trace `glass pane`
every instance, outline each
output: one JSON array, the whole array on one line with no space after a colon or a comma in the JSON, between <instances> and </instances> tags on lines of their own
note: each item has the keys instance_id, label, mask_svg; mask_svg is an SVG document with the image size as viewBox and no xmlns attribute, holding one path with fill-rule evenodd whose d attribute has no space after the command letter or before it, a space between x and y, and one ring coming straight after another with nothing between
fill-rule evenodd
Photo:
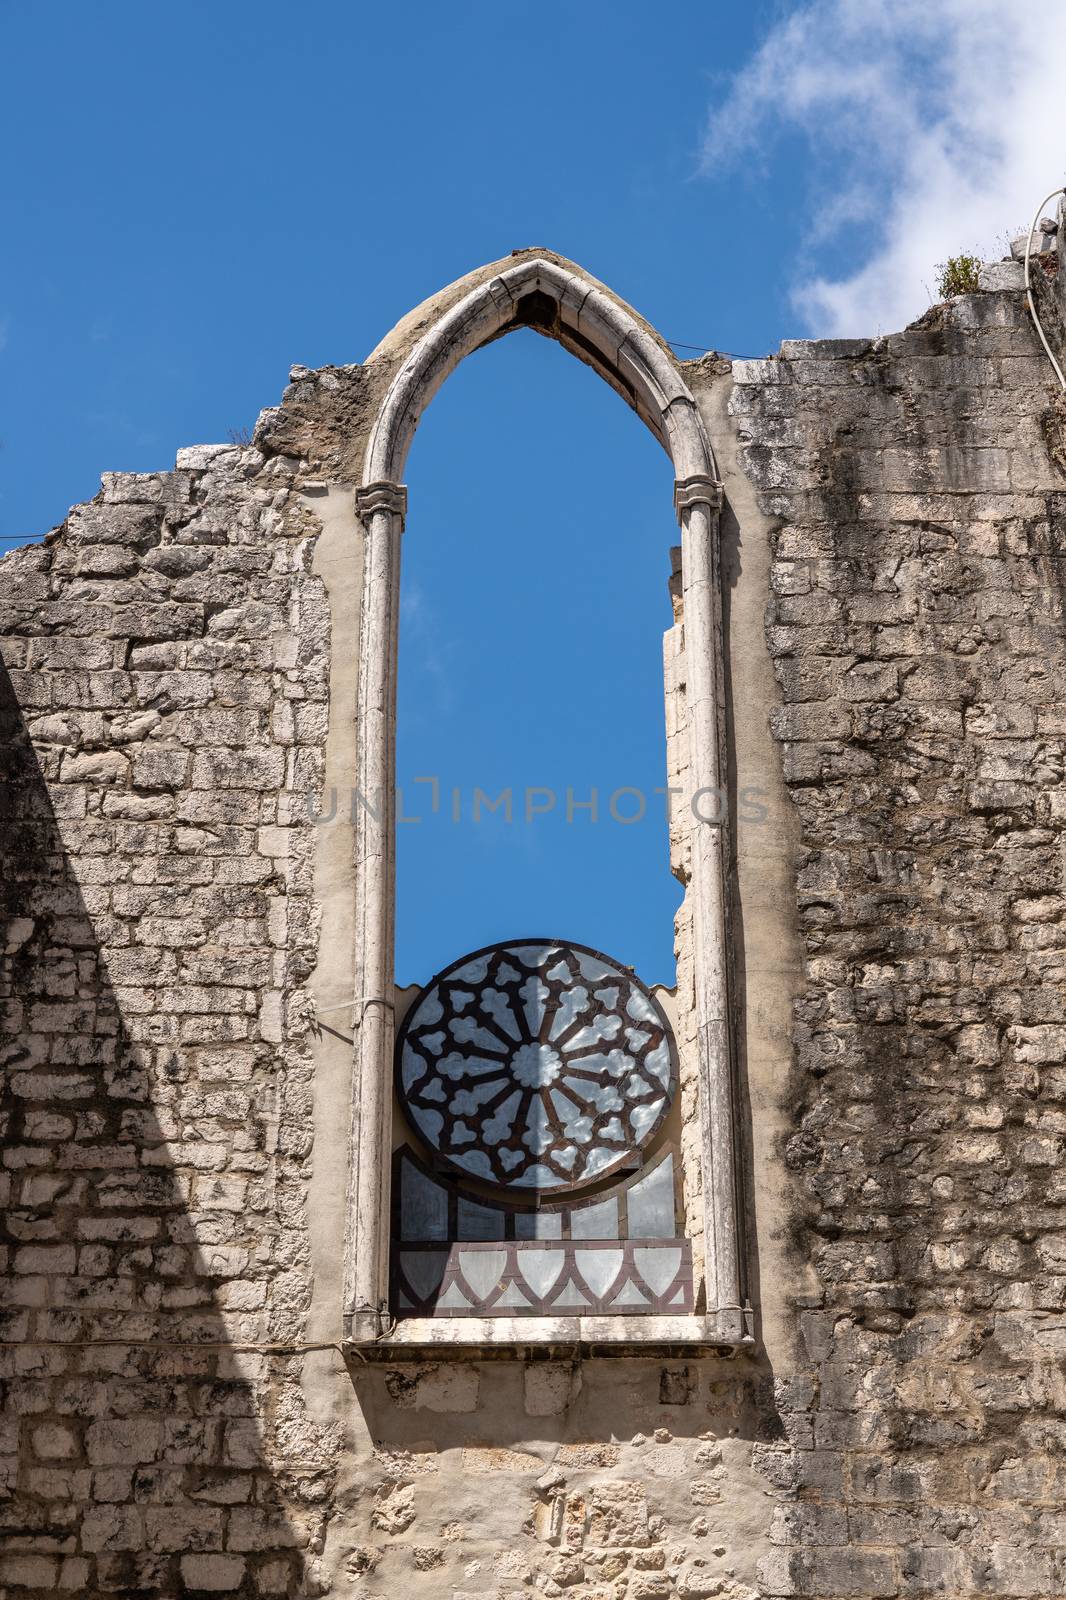
<instances>
[{"instance_id":1,"label":"glass pane","mask_svg":"<svg viewBox=\"0 0 1066 1600\"><path fill-rule=\"evenodd\" d=\"M643 1247L635 1249L633 1259L637 1270L656 1295L662 1295L672 1283L681 1265L682 1252L679 1248L665 1247Z\"/></svg>"},{"instance_id":2,"label":"glass pane","mask_svg":"<svg viewBox=\"0 0 1066 1600\"><path fill-rule=\"evenodd\" d=\"M623 1251L607 1249L600 1250L580 1249L575 1252L575 1263L579 1272L594 1294L601 1298L605 1295L617 1276L623 1260Z\"/></svg>"},{"instance_id":3,"label":"glass pane","mask_svg":"<svg viewBox=\"0 0 1066 1600\"><path fill-rule=\"evenodd\" d=\"M561 1212L528 1212L515 1214L515 1239L560 1239L562 1235L561 1222Z\"/></svg>"},{"instance_id":4,"label":"glass pane","mask_svg":"<svg viewBox=\"0 0 1066 1600\"><path fill-rule=\"evenodd\" d=\"M401 1165L400 1182L400 1235L402 1240L409 1242L443 1240L447 1239L448 1199L446 1190L423 1173L411 1162L404 1160Z\"/></svg>"},{"instance_id":5,"label":"glass pane","mask_svg":"<svg viewBox=\"0 0 1066 1600\"><path fill-rule=\"evenodd\" d=\"M552 1303L552 1310L588 1309L591 1304L587 1297L571 1280Z\"/></svg>"},{"instance_id":6,"label":"glass pane","mask_svg":"<svg viewBox=\"0 0 1066 1600\"><path fill-rule=\"evenodd\" d=\"M646 1308L650 1302L647 1297L634 1282L628 1281L622 1288L612 1301L612 1307L626 1306L636 1308Z\"/></svg>"},{"instance_id":7,"label":"glass pane","mask_svg":"<svg viewBox=\"0 0 1066 1600\"><path fill-rule=\"evenodd\" d=\"M628 1217L628 1233L630 1238L674 1238L677 1233L674 1196L673 1155L667 1155L650 1173L629 1189L627 1197Z\"/></svg>"},{"instance_id":8,"label":"glass pane","mask_svg":"<svg viewBox=\"0 0 1066 1600\"><path fill-rule=\"evenodd\" d=\"M527 1310L531 1309L531 1303L527 1297L516 1284L510 1283L493 1305L493 1313L499 1308L519 1308Z\"/></svg>"},{"instance_id":9,"label":"glass pane","mask_svg":"<svg viewBox=\"0 0 1066 1600\"><path fill-rule=\"evenodd\" d=\"M401 1270L415 1292L422 1300L430 1299L440 1285L447 1261L447 1256L444 1252L428 1251L426 1252L402 1252L400 1258Z\"/></svg>"},{"instance_id":10,"label":"glass pane","mask_svg":"<svg viewBox=\"0 0 1066 1600\"><path fill-rule=\"evenodd\" d=\"M599 1204L572 1211L570 1221L571 1237L577 1239L615 1239L619 1238L618 1203L616 1197L610 1197Z\"/></svg>"},{"instance_id":11,"label":"glass pane","mask_svg":"<svg viewBox=\"0 0 1066 1600\"><path fill-rule=\"evenodd\" d=\"M566 1264L566 1256L562 1250L550 1251L533 1248L518 1251L518 1266L526 1282L538 1298L544 1298L555 1285Z\"/></svg>"},{"instance_id":12,"label":"glass pane","mask_svg":"<svg viewBox=\"0 0 1066 1600\"><path fill-rule=\"evenodd\" d=\"M504 1238L505 1222L504 1213L497 1209L481 1205L460 1196L458 1203L458 1236L460 1240L491 1240Z\"/></svg>"},{"instance_id":13,"label":"glass pane","mask_svg":"<svg viewBox=\"0 0 1066 1600\"><path fill-rule=\"evenodd\" d=\"M506 1251L494 1251L460 1250L459 1255L460 1269L468 1284L478 1298L484 1298L493 1292L500 1282L507 1260Z\"/></svg>"},{"instance_id":14,"label":"glass pane","mask_svg":"<svg viewBox=\"0 0 1066 1600\"><path fill-rule=\"evenodd\" d=\"M471 1303L456 1283L452 1282L447 1289L436 1301L435 1310L440 1311L466 1311L472 1309Z\"/></svg>"}]
</instances>

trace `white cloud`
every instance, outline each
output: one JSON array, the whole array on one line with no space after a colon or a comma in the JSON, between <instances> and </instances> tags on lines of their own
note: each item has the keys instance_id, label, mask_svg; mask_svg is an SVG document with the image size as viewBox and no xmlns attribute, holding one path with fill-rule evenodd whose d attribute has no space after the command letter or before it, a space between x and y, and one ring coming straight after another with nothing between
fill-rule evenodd
<instances>
[{"instance_id":1,"label":"white cloud","mask_svg":"<svg viewBox=\"0 0 1066 1600\"><path fill-rule=\"evenodd\" d=\"M404 647L400 658L406 661L408 650L413 652L412 658L423 677L423 688L432 691L437 712L452 710L454 699L449 659L453 651L433 602L415 579L409 578L401 589L400 622Z\"/></svg>"},{"instance_id":2,"label":"white cloud","mask_svg":"<svg viewBox=\"0 0 1066 1600\"><path fill-rule=\"evenodd\" d=\"M899 329L927 308L938 262L967 250L993 260L1005 252L1004 234L1027 227L1042 196L1066 178L1066 9L1061 0L1030 0L1016 7L1001 0L807 0L777 24L710 114L703 152L705 173L757 156L776 135L800 136L812 207L810 234L800 242L792 294L798 312L810 331L827 336L858 336ZM812 249L832 239L850 263L840 277L818 276L809 265Z\"/></svg>"}]
</instances>

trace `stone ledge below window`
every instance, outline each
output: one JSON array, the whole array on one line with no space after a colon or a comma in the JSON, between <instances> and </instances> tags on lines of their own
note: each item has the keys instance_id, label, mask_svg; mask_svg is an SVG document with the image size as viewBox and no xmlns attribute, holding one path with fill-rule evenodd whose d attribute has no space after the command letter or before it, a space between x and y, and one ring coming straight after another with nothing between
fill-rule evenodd
<instances>
[{"instance_id":1,"label":"stone ledge below window","mask_svg":"<svg viewBox=\"0 0 1066 1600\"><path fill-rule=\"evenodd\" d=\"M607 1316L573 1317L407 1318L380 1334L377 1317L372 1312L346 1318L344 1345L365 1360L393 1360L429 1352L438 1357L442 1353L511 1354L557 1348L560 1353L608 1354L715 1353L730 1355L755 1348L750 1329L739 1338L722 1333L722 1323L734 1321L732 1314L717 1316Z\"/></svg>"}]
</instances>

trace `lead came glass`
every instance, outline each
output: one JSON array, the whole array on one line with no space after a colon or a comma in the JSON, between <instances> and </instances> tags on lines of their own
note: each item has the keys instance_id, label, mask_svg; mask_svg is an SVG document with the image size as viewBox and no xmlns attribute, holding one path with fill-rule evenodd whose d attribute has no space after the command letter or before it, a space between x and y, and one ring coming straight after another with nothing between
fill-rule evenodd
<instances>
[{"instance_id":1,"label":"lead came glass","mask_svg":"<svg viewBox=\"0 0 1066 1600\"><path fill-rule=\"evenodd\" d=\"M398 1088L412 1123L427 1144L451 1165L484 1181L511 1188L564 1191L613 1171L656 1132L669 1108L677 1072L669 1026L657 1003L630 971L583 947L555 943L500 945L452 965L423 992L402 1026L399 1048Z\"/></svg>"},{"instance_id":2,"label":"lead came glass","mask_svg":"<svg viewBox=\"0 0 1066 1600\"><path fill-rule=\"evenodd\" d=\"M661 1134L677 1088L676 1051L669 1024L656 999L626 967L580 945L528 940L490 947L453 963L421 992L399 1031L395 1082L402 1107L429 1154L407 1145L395 1153L393 1307L402 1316L634 1315L693 1309L691 1245L679 1237L675 1145L661 1139L653 1157L643 1154Z\"/></svg>"}]
</instances>

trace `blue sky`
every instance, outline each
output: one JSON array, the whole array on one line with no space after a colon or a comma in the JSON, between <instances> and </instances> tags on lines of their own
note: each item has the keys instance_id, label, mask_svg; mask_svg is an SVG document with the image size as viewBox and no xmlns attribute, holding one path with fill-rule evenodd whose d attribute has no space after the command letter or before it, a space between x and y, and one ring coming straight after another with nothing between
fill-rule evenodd
<instances>
[{"instance_id":1,"label":"blue sky","mask_svg":"<svg viewBox=\"0 0 1066 1600\"><path fill-rule=\"evenodd\" d=\"M552 246L608 282L673 341L759 355L795 333L885 329L924 309L936 259L1017 225L1057 178L1063 157L1060 75L1066 38L1058 8L1041 0L1010 23L989 0L950 0L932 11L906 0L649 7L634 0L529 7L256 3L11 5L0 8L6 233L0 277L0 544L39 536L97 488L101 470L168 468L179 445L222 440L278 399L290 364L359 361L412 304L477 264L531 244ZM451 822L448 811L400 830L399 975L417 978L495 937L541 932L599 945L653 981L671 978L672 885L661 811L634 825L559 819L565 793L662 783L663 747L659 671L671 526L668 462L614 395L554 346L523 333L471 358L438 396L412 449L402 642L400 778L436 774L447 787L553 785L560 809L535 823ZM976 122L975 92L994 62L1000 96L997 126Z\"/></svg>"}]
</instances>

